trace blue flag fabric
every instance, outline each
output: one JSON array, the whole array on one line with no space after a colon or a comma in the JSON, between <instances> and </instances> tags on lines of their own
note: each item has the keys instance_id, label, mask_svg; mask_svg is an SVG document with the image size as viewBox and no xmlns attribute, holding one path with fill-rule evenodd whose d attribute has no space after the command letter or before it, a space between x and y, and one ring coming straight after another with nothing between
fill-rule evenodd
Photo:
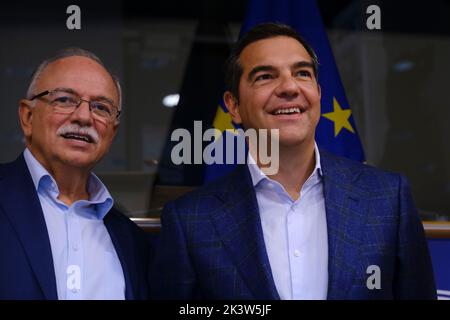
<instances>
[{"instance_id":1,"label":"blue flag fabric","mask_svg":"<svg viewBox=\"0 0 450 320\"><path fill-rule=\"evenodd\" d=\"M359 161L365 161L363 149L355 125L328 39L319 9L315 0L250 0L245 19L240 32L240 37L257 24L267 22L277 22L286 24L292 27L313 47L317 54L319 63L319 82L322 94L321 101L321 117L316 132L316 140L319 146L335 154ZM210 181L230 171L230 165L213 165L207 167L205 173L205 181ZM230 116L225 117L226 109L223 105L218 108L218 115L213 126L221 130L225 127L232 128ZM230 124L225 126L225 119L229 119Z\"/></svg>"}]
</instances>

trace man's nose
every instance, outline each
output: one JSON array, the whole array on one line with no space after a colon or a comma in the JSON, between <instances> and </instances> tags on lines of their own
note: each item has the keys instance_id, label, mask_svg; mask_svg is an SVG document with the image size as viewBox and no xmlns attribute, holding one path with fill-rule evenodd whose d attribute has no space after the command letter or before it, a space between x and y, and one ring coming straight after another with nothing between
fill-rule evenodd
<instances>
[{"instance_id":1,"label":"man's nose","mask_svg":"<svg viewBox=\"0 0 450 320\"><path fill-rule=\"evenodd\" d=\"M72 121L76 121L80 123L81 124L92 124L93 120L90 108L89 102L85 100L81 100L80 104L78 106L71 115Z\"/></svg>"},{"instance_id":2,"label":"man's nose","mask_svg":"<svg viewBox=\"0 0 450 320\"><path fill-rule=\"evenodd\" d=\"M297 82L295 78L291 75L285 75L280 77L279 81L280 81L276 89L276 92L277 96L282 97L295 97L299 94L300 90L299 84Z\"/></svg>"}]
</instances>

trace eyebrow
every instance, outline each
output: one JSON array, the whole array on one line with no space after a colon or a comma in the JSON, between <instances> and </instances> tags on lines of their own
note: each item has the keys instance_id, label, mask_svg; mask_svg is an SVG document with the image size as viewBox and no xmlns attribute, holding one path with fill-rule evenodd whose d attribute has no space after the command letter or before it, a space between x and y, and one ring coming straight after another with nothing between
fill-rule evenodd
<instances>
[{"instance_id":1,"label":"eyebrow","mask_svg":"<svg viewBox=\"0 0 450 320\"><path fill-rule=\"evenodd\" d=\"M305 61L300 61L292 65L292 68L306 68L304 67L310 68L314 70L313 64L311 62Z\"/></svg>"},{"instance_id":2,"label":"eyebrow","mask_svg":"<svg viewBox=\"0 0 450 320\"><path fill-rule=\"evenodd\" d=\"M78 93L74 90L70 88L69 88L60 87L56 88L50 91L64 92L73 94L78 95Z\"/></svg>"},{"instance_id":3,"label":"eyebrow","mask_svg":"<svg viewBox=\"0 0 450 320\"><path fill-rule=\"evenodd\" d=\"M270 65L261 65L253 68L249 73L247 79L249 81L251 81L258 72L267 71L271 72L275 71L275 67L274 67Z\"/></svg>"},{"instance_id":4,"label":"eyebrow","mask_svg":"<svg viewBox=\"0 0 450 320\"><path fill-rule=\"evenodd\" d=\"M250 81L251 81L255 75L259 72L265 71L272 72L276 70L277 69L273 66L269 65L260 65L262 66L257 66L252 69L249 73L247 78L249 82ZM300 61L295 63L290 67L294 69L299 68L306 68L304 67L310 68L314 71L313 65L311 62L305 61Z\"/></svg>"},{"instance_id":5,"label":"eyebrow","mask_svg":"<svg viewBox=\"0 0 450 320\"><path fill-rule=\"evenodd\" d=\"M59 87L61 88L56 88L52 91L64 92L80 96L80 94L74 90L70 88ZM90 99L91 100L96 101L100 101L102 100L108 102L112 105L115 106L115 105L112 99L106 97L101 95L97 96L95 96Z\"/></svg>"},{"instance_id":6,"label":"eyebrow","mask_svg":"<svg viewBox=\"0 0 450 320\"><path fill-rule=\"evenodd\" d=\"M96 101L102 101L102 100L107 102L111 104L112 106L116 106L112 99L108 98L104 96L96 96L91 99L91 100Z\"/></svg>"}]
</instances>

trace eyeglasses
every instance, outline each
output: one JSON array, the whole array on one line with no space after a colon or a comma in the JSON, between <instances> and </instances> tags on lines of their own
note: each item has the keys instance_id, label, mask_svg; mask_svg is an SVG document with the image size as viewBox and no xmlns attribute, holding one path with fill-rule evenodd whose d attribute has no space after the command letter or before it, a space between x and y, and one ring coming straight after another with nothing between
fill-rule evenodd
<instances>
[{"instance_id":1,"label":"eyeglasses","mask_svg":"<svg viewBox=\"0 0 450 320\"><path fill-rule=\"evenodd\" d=\"M76 94L65 90L54 89L56 90L47 90L35 95L29 99L31 101L48 95L49 99L49 103L53 108L54 112L65 114L70 114L84 102L88 103L90 110L95 118L103 122L111 123L119 118L121 111L109 101L105 100L85 100Z\"/></svg>"}]
</instances>

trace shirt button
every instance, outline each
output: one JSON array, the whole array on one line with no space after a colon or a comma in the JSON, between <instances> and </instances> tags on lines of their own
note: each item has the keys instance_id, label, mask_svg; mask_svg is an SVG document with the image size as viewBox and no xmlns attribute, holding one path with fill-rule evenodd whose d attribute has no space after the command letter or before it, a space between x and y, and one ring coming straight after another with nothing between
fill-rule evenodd
<instances>
[{"instance_id":1,"label":"shirt button","mask_svg":"<svg viewBox=\"0 0 450 320\"><path fill-rule=\"evenodd\" d=\"M79 249L77 244L73 244L72 248L73 248L74 251L78 251L78 249Z\"/></svg>"},{"instance_id":2,"label":"shirt button","mask_svg":"<svg viewBox=\"0 0 450 320\"><path fill-rule=\"evenodd\" d=\"M73 293L77 293L79 291L75 288L74 288L70 291Z\"/></svg>"},{"instance_id":3,"label":"shirt button","mask_svg":"<svg viewBox=\"0 0 450 320\"><path fill-rule=\"evenodd\" d=\"M301 254L301 252L297 249L294 250L294 255L295 257L299 257Z\"/></svg>"}]
</instances>

